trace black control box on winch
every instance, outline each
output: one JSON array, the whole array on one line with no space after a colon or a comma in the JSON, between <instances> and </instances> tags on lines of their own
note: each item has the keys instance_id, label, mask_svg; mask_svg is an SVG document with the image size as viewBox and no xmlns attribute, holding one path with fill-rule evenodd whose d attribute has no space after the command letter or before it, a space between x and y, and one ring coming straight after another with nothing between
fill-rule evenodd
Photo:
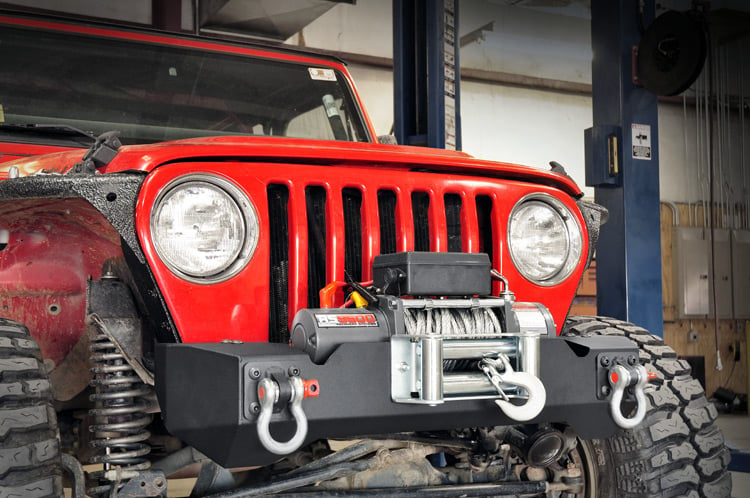
<instances>
[{"instance_id":1,"label":"black control box on winch","mask_svg":"<svg viewBox=\"0 0 750 498\"><path fill-rule=\"evenodd\" d=\"M375 256L373 263L373 284L385 294L400 296L488 296L491 292L491 263L488 255L484 253L403 252Z\"/></svg>"}]
</instances>

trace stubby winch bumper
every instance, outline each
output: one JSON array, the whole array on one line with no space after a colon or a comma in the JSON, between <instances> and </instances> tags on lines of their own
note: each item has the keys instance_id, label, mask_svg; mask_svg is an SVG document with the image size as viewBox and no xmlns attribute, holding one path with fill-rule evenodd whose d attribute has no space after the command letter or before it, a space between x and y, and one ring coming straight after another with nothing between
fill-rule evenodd
<instances>
[{"instance_id":1,"label":"stubby winch bumper","mask_svg":"<svg viewBox=\"0 0 750 498\"><path fill-rule=\"evenodd\" d=\"M513 302L509 293L493 298L415 299L381 296L367 308L302 310L295 319L291 345L247 343L191 344L158 344L156 350L156 389L167 429L225 467L264 465L317 439L358 437L388 433L550 422L569 424L583 438L608 437L623 423L636 423L642 406L637 406L636 417L623 416L635 405L644 405L641 392L647 376L638 362L638 347L623 337L557 337L543 305ZM434 320L447 309L478 313L484 310L502 318L503 333L494 335L474 329L475 334L420 333L411 329L408 317L420 312Z\"/></svg>"}]
</instances>

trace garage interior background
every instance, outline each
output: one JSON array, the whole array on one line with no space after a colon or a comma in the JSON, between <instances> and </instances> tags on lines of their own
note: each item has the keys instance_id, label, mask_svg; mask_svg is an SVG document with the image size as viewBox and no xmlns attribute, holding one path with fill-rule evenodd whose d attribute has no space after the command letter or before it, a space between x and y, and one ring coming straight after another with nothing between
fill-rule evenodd
<instances>
[{"instance_id":1,"label":"garage interior background","mask_svg":"<svg viewBox=\"0 0 750 498\"><path fill-rule=\"evenodd\" d=\"M709 104L707 69L683 96L661 98L658 105L664 329L665 340L681 355L691 358L697 378L704 369L706 391L710 396L720 387L739 393L748 393L748 361L747 338L750 334L750 114L750 4L743 0L712 0L711 8L716 100ZM581 186L585 185L583 130L592 126L590 4L584 0L460 0L459 33L460 38L462 149L477 157L547 168L550 160L560 162ZM304 46L336 55L347 61L378 134L390 133L393 122L393 61L392 2L381 0L356 0L355 4L320 0L122 0L16 0L0 4L53 11L59 14L208 35L262 38L267 42ZM715 165L716 276L719 311L719 348L724 369L717 372L708 240L708 179L710 127L713 131ZM585 275L573 312L595 314L595 269ZM657 1L657 15L669 8L682 11L691 8L688 0ZM584 187L586 195L593 197L593 189Z\"/></svg>"}]
</instances>

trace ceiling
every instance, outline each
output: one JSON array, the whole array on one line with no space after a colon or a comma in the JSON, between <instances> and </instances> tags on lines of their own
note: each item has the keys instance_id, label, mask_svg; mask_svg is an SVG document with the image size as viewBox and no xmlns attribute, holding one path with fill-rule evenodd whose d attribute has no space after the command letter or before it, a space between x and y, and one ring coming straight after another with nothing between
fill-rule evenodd
<instances>
[{"instance_id":1,"label":"ceiling","mask_svg":"<svg viewBox=\"0 0 750 498\"><path fill-rule=\"evenodd\" d=\"M339 3L355 4L356 0L156 0L63 0L0 0L0 7L22 11L35 12L62 17L96 20L135 25L144 25L162 30L201 33L216 32L283 42Z\"/></svg>"},{"instance_id":2,"label":"ceiling","mask_svg":"<svg viewBox=\"0 0 750 498\"><path fill-rule=\"evenodd\" d=\"M310 23L325 13L338 3L345 3L354 4L356 0L255 0L251 2L244 0L198 0L198 26L203 31L217 31L261 38L283 41L297 33Z\"/></svg>"}]
</instances>

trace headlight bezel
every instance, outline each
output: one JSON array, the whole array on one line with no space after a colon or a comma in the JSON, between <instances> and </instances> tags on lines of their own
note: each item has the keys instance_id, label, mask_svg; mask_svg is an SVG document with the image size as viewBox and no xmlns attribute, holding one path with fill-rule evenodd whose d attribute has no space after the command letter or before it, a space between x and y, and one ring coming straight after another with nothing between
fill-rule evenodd
<instances>
[{"instance_id":1,"label":"headlight bezel","mask_svg":"<svg viewBox=\"0 0 750 498\"><path fill-rule=\"evenodd\" d=\"M160 260L173 274L186 281L199 284L216 284L230 279L244 269L252 258L258 246L260 235L260 221L255 206L241 188L227 178L209 173L193 173L182 176L171 181L162 187L154 200L150 213L149 222L150 238L155 251ZM224 194L233 202L240 214L244 231L242 244L234 256L212 273L203 275L193 273L181 267L172 260L158 239L155 224L165 200L176 192L176 189L183 189L193 184L202 185L208 185Z\"/></svg>"},{"instance_id":2,"label":"headlight bezel","mask_svg":"<svg viewBox=\"0 0 750 498\"><path fill-rule=\"evenodd\" d=\"M507 244L510 256L515 268L522 277L534 284L545 287L555 286L567 280L575 271L581 262L584 248L583 231L580 222L571 209L565 205L562 201L547 193L531 193L518 200L511 210L507 221ZM567 240L566 255L564 260L556 272L549 277L540 279L528 274L523 268L522 255L518 254L518 248L514 248L512 233L515 215L523 208L527 207L530 203L541 204L550 209L562 222L564 226Z\"/></svg>"}]
</instances>

